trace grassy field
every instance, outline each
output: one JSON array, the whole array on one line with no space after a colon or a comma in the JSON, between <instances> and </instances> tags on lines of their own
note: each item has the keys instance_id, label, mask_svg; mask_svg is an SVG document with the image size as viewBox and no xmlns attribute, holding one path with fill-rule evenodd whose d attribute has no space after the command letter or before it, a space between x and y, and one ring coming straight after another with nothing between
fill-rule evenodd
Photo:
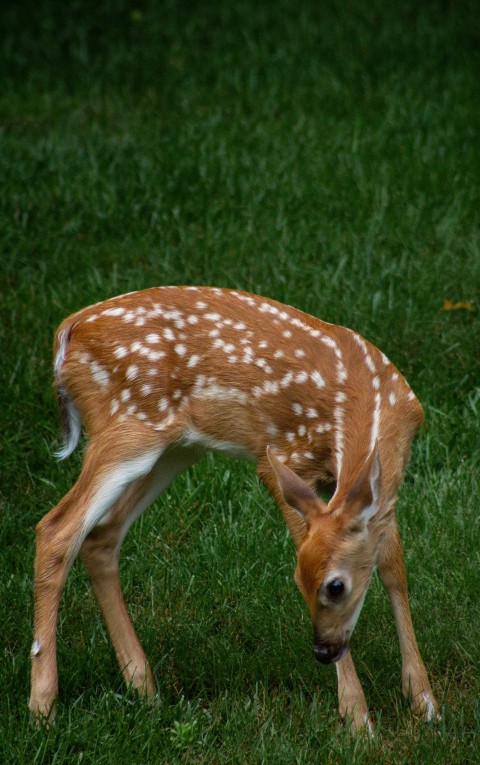
<instances>
[{"instance_id":1,"label":"grassy field","mask_svg":"<svg viewBox=\"0 0 480 765\"><path fill-rule=\"evenodd\" d=\"M480 498L480 166L478 105L480 101L480 19L475 1L364 2L165 2L20 0L1 10L0 289L2 376L0 415L0 679L0 761L12 765L98 765L335 763L461 765L479 762ZM252 466L211 457L183 475L135 526L123 546L122 577L135 626L152 662L159 687L159 702L145 706L126 691L80 564L69 576L59 619L60 707L56 726L47 731L33 728L27 711L35 524L73 484L81 462L80 452L61 465L52 458L59 426L51 384L51 345L54 328L69 312L111 295L152 285L189 283L238 287L285 301L327 320L354 327L384 351L404 373L427 410L426 424L417 440L399 506L417 638L444 716L435 730L413 720L401 696L399 650L387 599L377 578L373 582L351 645L378 733L372 741L351 739L336 721L335 671L313 661L309 617L293 582L294 549L276 506L256 480Z\"/></svg>"}]
</instances>

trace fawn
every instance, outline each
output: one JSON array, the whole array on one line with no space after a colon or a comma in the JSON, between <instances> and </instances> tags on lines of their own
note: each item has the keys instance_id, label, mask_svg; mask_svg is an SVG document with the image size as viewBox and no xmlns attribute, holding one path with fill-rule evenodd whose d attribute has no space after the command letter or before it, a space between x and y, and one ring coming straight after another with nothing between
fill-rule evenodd
<instances>
[{"instance_id":1,"label":"fawn","mask_svg":"<svg viewBox=\"0 0 480 765\"><path fill-rule=\"evenodd\" d=\"M423 419L423 409L405 380L384 354L351 330L321 321L292 307L240 291L206 287L159 287L119 296L84 309L64 320L55 337L55 379L66 442L57 456L65 458L77 447L83 423L89 437L80 478L63 499L40 521L36 529L35 616L30 707L37 718L53 719L57 693L56 630L59 602L68 572L78 553L83 560L126 682L147 698L157 693L152 671L129 618L120 587L118 563L121 544L131 524L184 468L197 461L208 448L256 461L258 475L278 502L298 552L295 579L312 617L315 658L324 663L336 662L339 710L354 730L371 729L366 702L348 647L375 565L390 597L402 653L402 686L414 712L429 720L437 717L437 707L417 645L409 608L403 554L393 507L409 455L411 442ZM335 489L327 505L315 491L330 485Z\"/></svg>"}]
</instances>

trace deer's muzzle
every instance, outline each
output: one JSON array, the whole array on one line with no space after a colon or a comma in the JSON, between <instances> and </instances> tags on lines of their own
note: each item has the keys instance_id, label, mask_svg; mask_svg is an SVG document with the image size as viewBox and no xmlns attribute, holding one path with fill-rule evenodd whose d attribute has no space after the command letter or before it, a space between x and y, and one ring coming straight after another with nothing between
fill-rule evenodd
<instances>
[{"instance_id":1,"label":"deer's muzzle","mask_svg":"<svg viewBox=\"0 0 480 765\"><path fill-rule=\"evenodd\" d=\"M348 643L326 643L318 642L314 644L314 655L317 660L323 664L329 664L340 660L348 651Z\"/></svg>"}]
</instances>

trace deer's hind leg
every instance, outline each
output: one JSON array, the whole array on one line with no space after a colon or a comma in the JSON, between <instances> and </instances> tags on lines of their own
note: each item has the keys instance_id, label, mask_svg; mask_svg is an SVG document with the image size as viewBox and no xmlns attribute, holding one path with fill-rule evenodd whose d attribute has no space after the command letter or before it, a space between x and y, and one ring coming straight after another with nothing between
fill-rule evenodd
<instances>
[{"instance_id":1,"label":"deer's hind leg","mask_svg":"<svg viewBox=\"0 0 480 765\"><path fill-rule=\"evenodd\" d=\"M118 435L114 437L90 442L79 478L74 486L52 511L37 524L34 596L35 600L34 639L31 656L32 666L30 708L36 717L50 719L54 713L54 704L58 691L58 676L56 654L56 633L59 603L67 575L85 539L124 494L128 497L129 487L149 474L162 455L163 446L149 436L141 439Z\"/></svg>"},{"instance_id":2,"label":"deer's hind leg","mask_svg":"<svg viewBox=\"0 0 480 765\"><path fill-rule=\"evenodd\" d=\"M130 526L169 484L179 472L197 460L199 453L190 450L178 449L162 455L149 474L133 483L110 511L107 518L96 526L84 541L80 553L90 579L93 591L105 621L113 647L127 686L133 686L142 697L153 697L156 692L155 682L147 659L128 614L121 588L119 573L119 556L121 545Z\"/></svg>"}]
</instances>

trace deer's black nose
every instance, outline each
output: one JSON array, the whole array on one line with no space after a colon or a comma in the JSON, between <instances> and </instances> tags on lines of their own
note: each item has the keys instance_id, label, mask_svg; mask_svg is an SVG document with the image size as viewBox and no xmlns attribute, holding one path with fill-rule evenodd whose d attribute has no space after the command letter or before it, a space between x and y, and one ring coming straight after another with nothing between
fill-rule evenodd
<instances>
[{"instance_id":1,"label":"deer's black nose","mask_svg":"<svg viewBox=\"0 0 480 765\"><path fill-rule=\"evenodd\" d=\"M320 662L324 664L332 663L338 661L346 653L348 646L343 643L314 643L314 657Z\"/></svg>"}]
</instances>

